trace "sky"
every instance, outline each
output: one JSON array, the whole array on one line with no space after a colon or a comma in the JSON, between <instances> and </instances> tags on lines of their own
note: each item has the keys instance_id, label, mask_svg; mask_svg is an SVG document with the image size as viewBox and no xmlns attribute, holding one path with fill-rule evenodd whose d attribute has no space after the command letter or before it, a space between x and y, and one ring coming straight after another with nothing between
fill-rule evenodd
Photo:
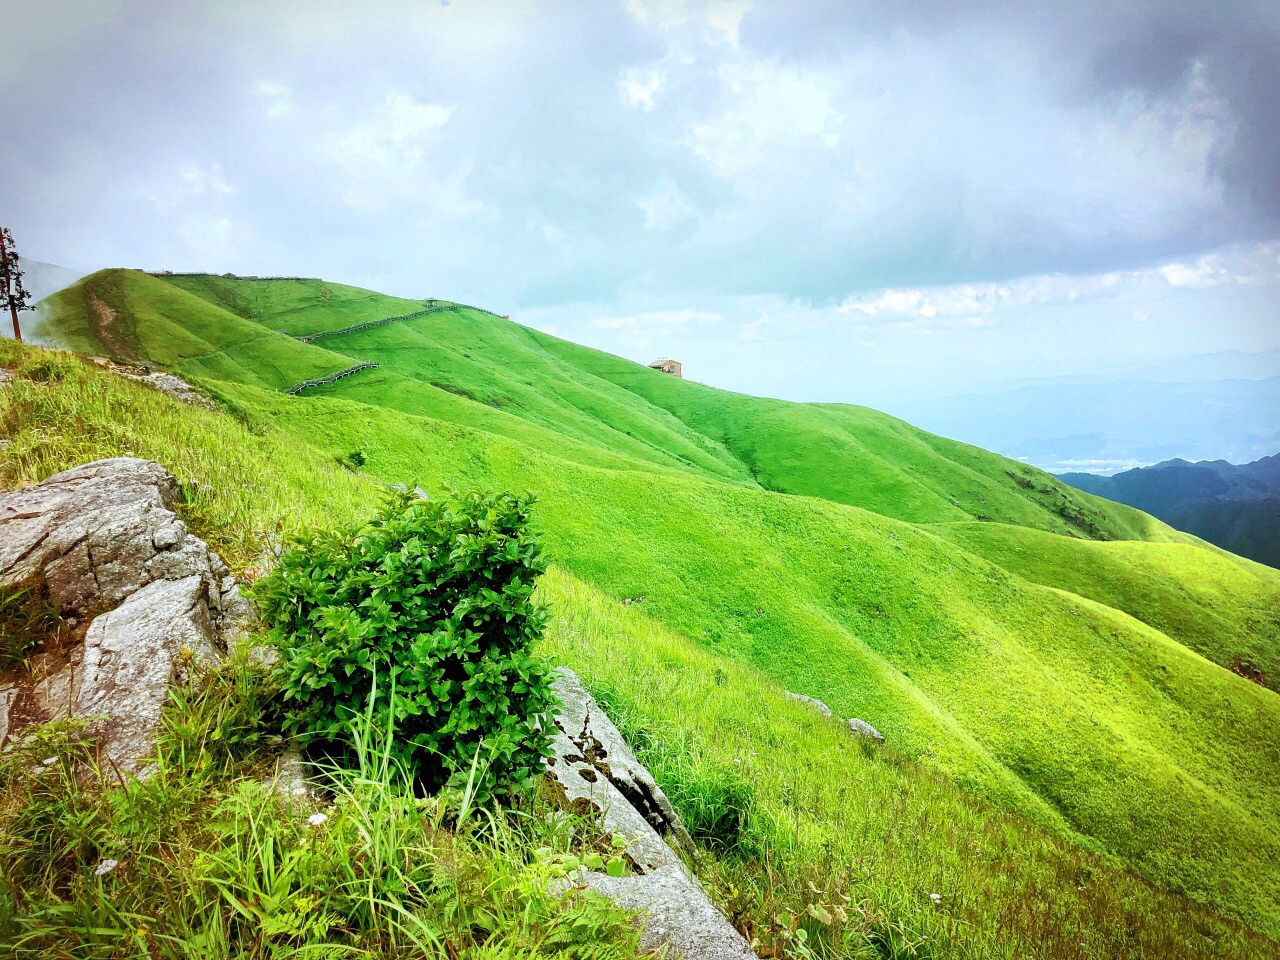
<instances>
[{"instance_id":1,"label":"sky","mask_svg":"<svg viewBox=\"0 0 1280 960\"><path fill-rule=\"evenodd\" d=\"M555 334L642 361L675 356L692 379L767 396L880 404L1027 377L1073 375L1119 365L1227 351L1258 352L1280 348L1280 8L1274 0L1202 2L907 0L895 3L723 0L322 2L44 2L5 10L0 110L6 136L0 212L26 258L84 269L105 266L324 277L404 296L445 298L480 305Z\"/></svg>"}]
</instances>

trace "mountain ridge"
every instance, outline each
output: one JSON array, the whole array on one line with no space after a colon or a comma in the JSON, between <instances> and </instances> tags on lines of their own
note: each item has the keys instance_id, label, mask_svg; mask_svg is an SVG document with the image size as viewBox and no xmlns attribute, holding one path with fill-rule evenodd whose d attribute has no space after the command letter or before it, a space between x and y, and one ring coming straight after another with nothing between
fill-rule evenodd
<instances>
[{"instance_id":1,"label":"mountain ridge","mask_svg":"<svg viewBox=\"0 0 1280 960\"><path fill-rule=\"evenodd\" d=\"M1185 531L1238 554L1280 568L1280 453L1240 465L1221 460L1190 462L1179 458L1105 477L1082 474L1060 474L1061 480L1088 492L1137 507Z\"/></svg>"}]
</instances>

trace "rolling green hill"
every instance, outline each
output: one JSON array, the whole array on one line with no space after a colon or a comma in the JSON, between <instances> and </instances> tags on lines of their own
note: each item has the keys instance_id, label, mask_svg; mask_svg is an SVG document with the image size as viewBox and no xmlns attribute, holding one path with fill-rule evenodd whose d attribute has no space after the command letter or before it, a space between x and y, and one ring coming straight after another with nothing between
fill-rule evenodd
<instances>
[{"instance_id":1,"label":"rolling green hill","mask_svg":"<svg viewBox=\"0 0 1280 960\"><path fill-rule=\"evenodd\" d=\"M902 757L1088 851L1117 858L1152 883L1280 937L1280 743L1280 696L1230 671L1242 659L1269 669L1280 662L1280 573L1217 552L1135 510L1073 490L1032 468L935 436L865 408L761 400L679 380L463 306L302 344L273 330L302 335L409 312L418 304L318 282L155 277L107 270L55 297L46 334L76 349L156 362L194 379L224 402L252 434L286 436L302 456L357 462L370 481L420 483L430 490L476 485L538 490L537 524L553 560L602 599L640 598L643 613L684 644L875 724ZM358 358L381 366L288 398L280 387L350 366ZM611 668L568 639L588 682L606 683ZM694 672L685 681L714 700L719 680ZM773 821L785 835L785 801Z\"/></svg>"}]
</instances>

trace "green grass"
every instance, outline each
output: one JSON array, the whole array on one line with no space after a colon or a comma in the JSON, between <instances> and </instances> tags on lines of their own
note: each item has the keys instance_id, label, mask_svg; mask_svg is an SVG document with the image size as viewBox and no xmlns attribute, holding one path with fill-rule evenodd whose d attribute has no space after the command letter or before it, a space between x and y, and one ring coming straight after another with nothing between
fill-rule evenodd
<instances>
[{"instance_id":1,"label":"green grass","mask_svg":"<svg viewBox=\"0 0 1280 960\"><path fill-rule=\"evenodd\" d=\"M762 401L689 383L462 308L320 342L384 366L295 399L265 392L244 378L202 381L239 419L203 414L245 434L247 447L228 434L208 443L182 427L195 413L124 424L90 404L150 402L68 376L53 386L20 380L6 391L0 422L12 442L4 482L31 481L121 443L180 472L236 463L239 489L210 493L202 508L214 528L232 516L236 534L216 533L244 558L287 522L349 517L386 481L538 490L535 521L554 561L602 603L642 596L646 621L717 667L679 671L710 711L728 694L715 678L728 669L823 699L842 716L860 716L882 729L912 783L947 778L940 822L999 815L1025 856L1041 842L1090 864L1122 863L1171 893L1126 894L1130 907L1061 906L1078 920L1101 943L1122 944L1135 923L1158 927L1169 904L1198 903L1274 935L1280 932L1280 839L1280 748L1272 733L1280 716L1280 697L1214 664L1273 663L1280 648L1280 575L1213 552L1136 511L1068 490L1043 473L860 408ZM973 899L986 934L949 930L951 950L994 946L1015 898L1047 878L1033 869L1022 882ZM852 873L870 841L827 811L841 868ZM659 708L636 695L634 729L667 723ZM1028 919L1007 942L1033 946L1043 931ZM685 800L712 845L724 819L700 813ZM250 479L257 456L283 474L269 483ZM785 777L795 761L771 754L764 776ZM678 794L679 756L657 764ZM813 857L779 849L799 878ZM847 776L845 768L815 762L814 780ZM354 450L364 458L358 475L337 464ZM725 865L725 902L741 876Z\"/></svg>"},{"instance_id":2,"label":"green grass","mask_svg":"<svg viewBox=\"0 0 1280 960\"><path fill-rule=\"evenodd\" d=\"M224 310L268 328L296 336L341 328L386 317L411 313L422 308L422 302L387 296L358 288L316 280L285 280L251 281L214 275L157 275L157 279L203 299Z\"/></svg>"},{"instance_id":3,"label":"green grass","mask_svg":"<svg viewBox=\"0 0 1280 960\"><path fill-rule=\"evenodd\" d=\"M759 673L694 645L633 606L626 608L593 587L554 567L543 580L542 592L555 613L549 638L551 652L578 670L687 819L716 816L742 825L731 847L714 846L698 860L699 876L743 927L765 944L783 945L788 931L802 925L834 955L878 957L1173 957L1265 955L1275 944L1230 928L1207 911L1143 883L1115 863L1094 856L968 795L889 748L872 748L806 706L791 701ZM848 922L829 926L807 911L810 904L844 909Z\"/></svg>"},{"instance_id":4,"label":"green grass","mask_svg":"<svg viewBox=\"0 0 1280 960\"><path fill-rule=\"evenodd\" d=\"M354 769L322 771L323 796L286 799L273 790L259 733L272 727L262 710L278 697L265 670L255 667L242 647L220 667L178 690L164 714L155 770L147 779L119 783L96 766L92 732L83 721L65 721L31 731L0 759L0 939L9 957L76 960L125 957L173 960L236 958L366 957L371 958L628 958L637 955L632 917L593 893L561 893L553 883L575 859L609 846L596 825L559 814L533 794L519 810L469 810L454 797L415 797L383 748L387 737L366 723L356 732Z\"/></svg>"},{"instance_id":5,"label":"green grass","mask_svg":"<svg viewBox=\"0 0 1280 960\"><path fill-rule=\"evenodd\" d=\"M332 373L351 365L351 359L254 324L147 274L131 270L107 270L96 273L43 301L46 308L34 333L37 339L56 342L82 353L105 355L116 359L156 364L193 379L208 378L248 383L270 389L281 389L302 381Z\"/></svg>"},{"instance_id":6,"label":"green grass","mask_svg":"<svg viewBox=\"0 0 1280 960\"><path fill-rule=\"evenodd\" d=\"M1280 649L1273 639L1280 631L1280 599L1272 570L1223 552L1182 543L1153 544L1128 542L1100 543L1055 538L1020 528L989 524L968 523L937 526L934 532L1030 581L1066 590L1129 614L1228 669L1246 661L1262 669L1272 690L1280 679Z\"/></svg>"}]
</instances>

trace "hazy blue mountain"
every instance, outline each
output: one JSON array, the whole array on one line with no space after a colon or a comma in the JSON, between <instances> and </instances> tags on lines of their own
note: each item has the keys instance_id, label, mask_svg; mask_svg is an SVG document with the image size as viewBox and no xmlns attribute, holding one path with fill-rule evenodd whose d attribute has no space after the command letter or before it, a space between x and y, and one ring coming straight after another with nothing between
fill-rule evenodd
<instances>
[{"instance_id":1,"label":"hazy blue mountain","mask_svg":"<svg viewBox=\"0 0 1280 960\"><path fill-rule=\"evenodd\" d=\"M1179 459L1107 476L1076 473L1061 473L1060 478L1084 491L1137 507L1176 527L1240 555L1280 568L1280 453L1248 464L1236 465L1221 460L1195 463Z\"/></svg>"},{"instance_id":2,"label":"hazy blue mountain","mask_svg":"<svg viewBox=\"0 0 1280 960\"><path fill-rule=\"evenodd\" d=\"M1057 378L1031 381L971 395L918 400L886 405L888 411L928 430L1018 458L1054 472L1114 473L1121 470L1179 458L1192 461L1221 459L1240 463L1266 456L1280 448L1280 375L1261 379L1220 379L1193 381L1138 379ZM1275 369L1270 354L1189 358L1182 371Z\"/></svg>"},{"instance_id":3,"label":"hazy blue mountain","mask_svg":"<svg viewBox=\"0 0 1280 960\"><path fill-rule=\"evenodd\" d=\"M93 271L89 270L79 270L63 266L23 258L21 262L24 273L24 282L32 297L34 303L70 285Z\"/></svg>"}]
</instances>

